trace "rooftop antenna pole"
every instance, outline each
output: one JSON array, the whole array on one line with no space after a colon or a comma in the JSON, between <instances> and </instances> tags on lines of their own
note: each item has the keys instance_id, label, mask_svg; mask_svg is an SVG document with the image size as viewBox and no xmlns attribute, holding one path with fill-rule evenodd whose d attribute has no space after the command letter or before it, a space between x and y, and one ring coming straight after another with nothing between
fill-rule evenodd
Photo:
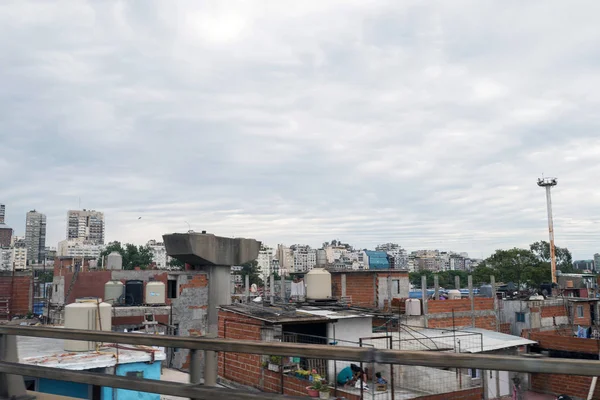
<instances>
[{"instance_id":1,"label":"rooftop antenna pole","mask_svg":"<svg viewBox=\"0 0 600 400\"><path fill-rule=\"evenodd\" d=\"M551 188L557 185L557 178L547 178L543 177L538 179L537 183L539 187L544 187L546 191L547 207L548 221L549 233L550 249L551 265L552 283L557 283L556 274L556 263L555 248L554 239L553 218L552 211L551 192Z\"/></svg>"}]
</instances>

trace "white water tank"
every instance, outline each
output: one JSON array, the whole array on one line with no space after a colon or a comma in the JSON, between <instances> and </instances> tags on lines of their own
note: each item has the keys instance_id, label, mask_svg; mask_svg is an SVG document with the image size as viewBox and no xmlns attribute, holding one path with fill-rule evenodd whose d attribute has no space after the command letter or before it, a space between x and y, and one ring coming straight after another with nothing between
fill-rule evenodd
<instances>
[{"instance_id":1,"label":"white water tank","mask_svg":"<svg viewBox=\"0 0 600 400\"><path fill-rule=\"evenodd\" d=\"M306 299L311 300L322 300L331 299L332 295L331 274L323 268L314 268L306 274L304 279L306 286Z\"/></svg>"},{"instance_id":2,"label":"white water tank","mask_svg":"<svg viewBox=\"0 0 600 400\"><path fill-rule=\"evenodd\" d=\"M120 253L115 251L112 251L106 258L106 262L105 269L110 270L121 270L122 268L122 257Z\"/></svg>"},{"instance_id":3,"label":"white water tank","mask_svg":"<svg viewBox=\"0 0 600 400\"><path fill-rule=\"evenodd\" d=\"M415 316L421 315L421 301L418 299L412 299L410 298L405 301L405 311L406 315L410 315Z\"/></svg>"},{"instance_id":4,"label":"white water tank","mask_svg":"<svg viewBox=\"0 0 600 400\"><path fill-rule=\"evenodd\" d=\"M104 298L106 303L113 304L118 303L119 298L124 295L124 284L120 281L109 281L105 283L104 292Z\"/></svg>"},{"instance_id":5,"label":"white water tank","mask_svg":"<svg viewBox=\"0 0 600 400\"><path fill-rule=\"evenodd\" d=\"M64 326L66 329L97 330L109 331L112 330L112 322L111 313L112 307L110 304L101 302L101 299L77 299L75 303L70 304L65 307L65 322ZM64 345L65 351L90 351L96 349L97 342L91 342L71 340L65 340Z\"/></svg>"},{"instance_id":6,"label":"white water tank","mask_svg":"<svg viewBox=\"0 0 600 400\"><path fill-rule=\"evenodd\" d=\"M460 290L454 289L448 291L448 299L450 300L461 299L461 294Z\"/></svg>"},{"instance_id":7,"label":"white water tank","mask_svg":"<svg viewBox=\"0 0 600 400\"><path fill-rule=\"evenodd\" d=\"M154 305L162 304L166 304L165 296L165 285L163 282L155 281L151 281L146 284L145 291L145 304Z\"/></svg>"}]
</instances>

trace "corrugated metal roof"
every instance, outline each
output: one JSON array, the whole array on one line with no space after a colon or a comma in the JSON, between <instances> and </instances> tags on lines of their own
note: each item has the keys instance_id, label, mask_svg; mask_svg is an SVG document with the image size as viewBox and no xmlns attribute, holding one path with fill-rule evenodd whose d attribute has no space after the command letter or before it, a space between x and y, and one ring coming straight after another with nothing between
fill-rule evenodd
<instances>
[{"instance_id":1,"label":"corrugated metal roof","mask_svg":"<svg viewBox=\"0 0 600 400\"><path fill-rule=\"evenodd\" d=\"M154 360L158 361L165 360L166 356L163 350L159 348L154 348L143 346L126 345L127 349L119 348L117 361L117 350L113 347L101 347L98 351L78 352L66 352L64 349L64 340L59 339L28 337L19 336L17 339L17 345L19 357L19 362L26 364L58 368L72 370L87 370L97 368L102 368L114 366L118 364L125 364L139 362L148 362L152 361L152 355L148 352L154 349Z\"/></svg>"}]
</instances>

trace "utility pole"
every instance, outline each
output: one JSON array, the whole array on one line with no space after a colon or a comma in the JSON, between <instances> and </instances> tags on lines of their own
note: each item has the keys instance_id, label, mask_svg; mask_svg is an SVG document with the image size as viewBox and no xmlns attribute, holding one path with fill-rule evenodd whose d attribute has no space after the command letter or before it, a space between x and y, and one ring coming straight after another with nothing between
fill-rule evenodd
<instances>
[{"instance_id":1,"label":"utility pole","mask_svg":"<svg viewBox=\"0 0 600 400\"><path fill-rule=\"evenodd\" d=\"M554 239L553 218L552 211L551 192L551 188L557 185L557 178L539 178L537 182L538 186L546 188L547 209L549 233L551 265L552 283L557 283L556 274L556 263L555 248Z\"/></svg>"}]
</instances>

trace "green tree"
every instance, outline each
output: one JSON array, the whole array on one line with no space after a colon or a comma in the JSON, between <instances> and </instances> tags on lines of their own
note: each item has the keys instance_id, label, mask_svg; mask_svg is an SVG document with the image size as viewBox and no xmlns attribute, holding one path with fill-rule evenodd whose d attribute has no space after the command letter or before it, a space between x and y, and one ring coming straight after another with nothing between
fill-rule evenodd
<instances>
[{"instance_id":1,"label":"green tree","mask_svg":"<svg viewBox=\"0 0 600 400\"><path fill-rule=\"evenodd\" d=\"M185 263L175 258L171 258L168 263L168 265L171 269L178 270L184 270L185 268Z\"/></svg>"},{"instance_id":2,"label":"green tree","mask_svg":"<svg viewBox=\"0 0 600 400\"><path fill-rule=\"evenodd\" d=\"M127 270L131 270L138 266L142 269L145 269L152 264L153 259L151 249L147 246L136 246L129 243L123 246L119 241L115 241L108 244L106 248L101 252L100 257L101 261L106 256L114 251L119 253L122 257L123 269Z\"/></svg>"},{"instance_id":3,"label":"green tree","mask_svg":"<svg viewBox=\"0 0 600 400\"><path fill-rule=\"evenodd\" d=\"M473 281L474 285L490 284L490 276L494 275L496 279L500 279L500 277L496 276L497 271L490 267L484 262L472 271Z\"/></svg>"},{"instance_id":4,"label":"green tree","mask_svg":"<svg viewBox=\"0 0 600 400\"><path fill-rule=\"evenodd\" d=\"M571 252L566 248L559 247L555 246L555 253L557 268L559 271L566 273L574 272L573 262ZM543 241L539 241L530 245L530 249L538 258L541 261L548 264L549 267L551 262L550 255L550 246L549 242Z\"/></svg>"},{"instance_id":5,"label":"green tree","mask_svg":"<svg viewBox=\"0 0 600 400\"><path fill-rule=\"evenodd\" d=\"M250 285L255 284L260 287L264 284L260 276L260 270L258 267L258 262L255 260L240 265L242 266L241 276L242 274L243 283L245 280L245 276L249 276L249 281Z\"/></svg>"}]
</instances>

